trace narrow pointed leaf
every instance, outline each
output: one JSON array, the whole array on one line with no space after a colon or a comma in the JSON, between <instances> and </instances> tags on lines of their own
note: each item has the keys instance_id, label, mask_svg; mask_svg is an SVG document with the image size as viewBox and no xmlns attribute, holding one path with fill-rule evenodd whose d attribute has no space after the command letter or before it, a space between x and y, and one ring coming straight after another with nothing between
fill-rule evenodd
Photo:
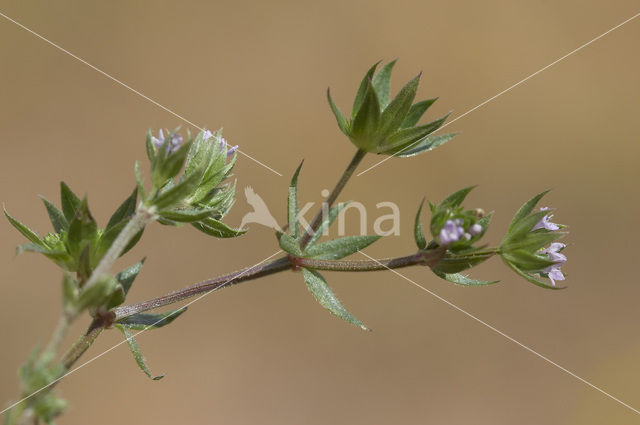
<instances>
[{"instance_id":1,"label":"narrow pointed leaf","mask_svg":"<svg viewBox=\"0 0 640 425\"><path fill-rule=\"evenodd\" d=\"M299 212L298 208L297 189L298 177L302 166L304 161L302 161L296 170L291 180L290 185L288 189L288 217L289 231L291 235L294 239L297 239L300 231L299 226L298 214Z\"/></svg>"},{"instance_id":2,"label":"narrow pointed leaf","mask_svg":"<svg viewBox=\"0 0 640 425\"><path fill-rule=\"evenodd\" d=\"M146 145L145 143L147 156L153 168L153 166L156 156L156 151L155 147L153 143L153 137L151 131L152 130L148 130L146 134Z\"/></svg>"},{"instance_id":3,"label":"narrow pointed leaf","mask_svg":"<svg viewBox=\"0 0 640 425\"><path fill-rule=\"evenodd\" d=\"M122 326L134 330L139 330L156 329L169 324L176 319L187 310L187 306L182 308L159 314L152 314L140 313L129 316L122 319L116 323Z\"/></svg>"},{"instance_id":4,"label":"narrow pointed leaf","mask_svg":"<svg viewBox=\"0 0 640 425\"><path fill-rule=\"evenodd\" d=\"M370 236L348 236L316 244L306 249L304 255L309 258L333 260L340 259L352 254L370 245L379 239L382 236L376 235L372 235Z\"/></svg>"},{"instance_id":5,"label":"narrow pointed leaf","mask_svg":"<svg viewBox=\"0 0 640 425\"><path fill-rule=\"evenodd\" d=\"M288 234L284 233L280 233L279 239L279 244L282 250L294 256L299 257L303 256L301 251L299 241Z\"/></svg>"},{"instance_id":6,"label":"narrow pointed leaf","mask_svg":"<svg viewBox=\"0 0 640 425\"><path fill-rule=\"evenodd\" d=\"M107 230L134 214L137 204L137 198L138 188L136 187L131 194L117 209L110 218L105 230Z\"/></svg>"},{"instance_id":7,"label":"narrow pointed leaf","mask_svg":"<svg viewBox=\"0 0 640 425\"><path fill-rule=\"evenodd\" d=\"M127 268L119 273L115 276L116 279L122 286L126 295L129 291L135 279L141 270L146 258L143 258L142 260L135 264Z\"/></svg>"},{"instance_id":8,"label":"narrow pointed leaf","mask_svg":"<svg viewBox=\"0 0 640 425\"><path fill-rule=\"evenodd\" d=\"M414 144L418 144L421 139L435 131L443 125L449 115L448 113L446 115L437 120L421 126L402 129L398 131L388 139L387 143L383 148L387 151L399 148L407 147L407 149L412 148Z\"/></svg>"},{"instance_id":9,"label":"narrow pointed leaf","mask_svg":"<svg viewBox=\"0 0 640 425\"><path fill-rule=\"evenodd\" d=\"M434 149L453 139L458 133L451 133L447 134L431 137L427 136L413 144L397 149L397 153L394 153L394 155L401 158L414 156Z\"/></svg>"},{"instance_id":10,"label":"narrow pointed leaf","mask_svg":"<svg viewBox=\"0 0 640 425\"><path fill-rule=\"evenodd\" d=\"M164 374L157 376L152 375L150 371L135 339L131 333L126 327L119 325L114 325L118 328L123 332L132 354L135 360L139 367L147 376L153 380L157 380L161 379L165 376Z\"/></svg>"},{"instance_id":11,"label":"narrow pointed leaf","mask_svg":"<svg viewBox=\"0 0 640 425\"><path fill-rule=\"evenodd\" d=\"M452 207L456 207L460 205L464 200L467 196L476 186L470 186L457 191L450 195L442 201L441 206Z\"/></svg>"},{"instance_id":12,"label":"narrow pointed leaf","mask_svg":"<svg viewBox=\"0 0 640 425\"><path fill-rule=\"evenodd\" d=\"M547 283L541 280L529 273L523 271L513 264L507 261L504 262L519 275L529 282L546 289L550 289L554 290L565 289L567 286L554 286Z\"/></svg>"},{"instance_id":13,"label":"narrow pointed leaf","mask_svg":"<svg viewBox=\"0 0 640 425\"><path fill-rule=\"evenodd\" d=\"M92 216L89 209L86 197L78 207L75 215L70 222L67 237L67 244L69 253L75 257L89 244L93 245L96 241L98 234L98 230L96 221Z\"/></svg>"},{"instance_id":14,"label":"narrow pointed leaf","mask_svg":"<svg viewBox=\"0 0 640 425\"><path fill-rule=\"evenodd\" d=\"M336 119L338 125L340 129L344 134L348 136L349 132L348 127L349 125L347 120L344 116L340 110L335 104L332 98L330 93L330 89L328 87L327 92L327 97L332 111Z\"/></svg>"},{"instance_id":15,"label":"narrow pointed leaf","mask_svg":"<svg viewBox=\"0 0 640 425\"><path fill-rule=\"evenodd\" d=\"M222 222L211 217L207 217L206 219L197 222L191 223L193 227L204 233L214 237L221 238L231 238L239 236L247 232L247 229L237 229L233 228Z\"/></svg>"},{"instance_id":16,"label":"narrow pointed leaf","mask_svg":"<svg viewBox=\"0 0 640 425\"><path fill-rule=\"evenodd\" d=\"M24 252L28 252L39 253L44 255L48 258L56 262L66 262L71 260L71 258L65 251L52 250L46 247L32 243L25 244L19 245L16 249L15 256L19 255Z\"/></svg>"},{"instance_id":17,"label":"narrow pointed leaf","mask_svg":"<svg viewBox=\"0 0 640 425\"><path fill-rule=\"evenodd\" d=\"M422 230L422 226L420 218L422 210L424 203L424 198L420 205L415 218L414 227L414 238L418 249L423 250L426 248L426 240Z\"/></svg>"},{"instance_id":18,"label":"narrow pointed leaf","mask_svg":"<svg viewBox=\"0 0 640 425\"><path fill-rule=\"evenodd\" d=\"M426 111L438 98L429 99L417 102L410 108L400 128L407 128L415 126Z\"/></svg>"},{"instance_id":19,"label":"narrow pointed leaf","mask_svg":"<svg viewBox=\"0 0 640 425\"><path fill-rule=\"evenodd\" d=\"M189 223L202 220L212 215L218 209L214 208L189 208L185 209L178 209L158 211L158 215L169 220L177 222L187 222Z\"/></svg>"},{"instance_id":20,"label":"narrow pointed leaf","mask_svg":"<svg viewBox=\"0 0 640 425\"><path fill-rule=\"evenodd\" d=\"M48 214L51 222L56 233L60 233L68 229L68 223L63 213L54 205L42 196L39 198L41 198L44 204Z\"/></svg>"},{"instance_id":21,"label":"narrow pointed leaf","mask_svg":"<svg viewBox=\"0 0 640 425\"><path fill-rule=\"evenodd\" d=\"M155 199L153 203L159 210L165 209L177 204L183 200L193 192L200 182L202 178L202 174L196 173L192 173L184 178L183 180L166 190Z\"/></svg>"},{"instance_id":22,"label":"narrow pointed leaf","mask_svg":"<svg viewBox=\"0 0 640 425\"><path fill-rule=\"evenodd\" d=\"M321 223L318 228L311 237L308 242L307 247L314 245L315 243L332 224L335 220L342 209L343 210L348 204L348 202L344 202L330 208L326 216Z\"/></svg>"},{"instance_id":23,"label":"narrow pointed leaf","mask_svg":"<svg viewBox=\"0 0 640 425\"><path fill-rule=\"evenodd\" d=\"M472 279L466 276L459 273L449 274L444 273L437 271L433 271L437 276L445 280L458 285L469 286L484 286L494 284L500 281L483 281Z\"/></svg>"},{"instance_id":24,"label":"narrow pointed leaf","mask_svg":"<svg viewBox=\"0 0 640 425\"><path fill-rule=\"evenodd\" d=\"M537 255L527 251L521 250L511 251L502 253L503 259L513 264L517 264L519 269L525 271L536 271L544 269L556 263L545 257Z\"/></svg>"},{"instance_id":25,"label":"narrow pointed leaf","mask_svg":"<svg viewBox=\"0 0 640 425\"><path fill-rule=\"evenodd\" d=\"M140 165L138 161L135 161L134 166L134 172L136 180L138 191L143 202L146 198L146 192L144 188L144 184L142 178L141 170L140 169Z\"/></svg>"},{"instance_id":26,"label":"narrow pointed leaf","mask_svg":"<svg viewBox=\"0 0 640 425\"><path fill-rule=\"evenodd\" d=\"M362 80L358 90L355 97L351 115L352 119L353 119L360 109L370 80L372 79L375 71L378 65L382 61L378 61L369 69Z\"/></svg>"},{"instance_id":27,"label":"narrow pointed leaf","mask_svg":"<svg viewBox=\"0 0 640 425\"><path fill-rule=\"evenodd\" d=\"M2 208L4 209L4 213L10 223L24 236L31 242L36 245L47 249L47 246L43 240L32 230L9 214L6 209Z\"/></svg>"},{"instance_id":28,"label":"narrow pointed leaf","mask_svg":"<svg viewBox=\"0 0 640 425\"><path fill-rule=\"evenodd\" d=\"M365 330L369 330L362 322L346 310L326 282L324 278L321 274L314 270L302 268L303 275L308 288L319 303L333 314L342 319Z\"/></svg>"},{"instance_id":29,"label":"narrow pointed leaf","mask_svg":"<svg viewBox=\"0 0 640 425\"><path fill-rule=\"evenodd\" d=\"M382 113L380 128L381 137L385 138L398 130L405 119L415 97L421 74L419 74L409 81L400 91L393 100Z\"/></svg>"},{"instance_id":30,"label":"narrow pointed leaf","mask_svg":"<svg viewBox=\"0 0 640 425\"><path fill-rule=\"evenodd\" d=\"M62 210L68 222L72 222L71 221L75 215L77 209L80 205L80 200L71 190L65 182L60 182L61 198L61 202Z\"/></svg>"},{"instance_id":31,"label":"narrow pointed leaf","mask_svg":"<svg viewBox=\"0 0 640 425\"><path fill-rule=\"evenodd\" d=\"M442 273L451 274L457 273L476 266L492 257L494 254L471 254L460 256L448 255L437 263L432 269L435 273L437 271Z\"/></svg>"},{"instance_id":32,"label":"narrow pointed leaf","mask_svg":"<svg viewBox=\"0 0 640 425\"><path fill-rule=\"evenodd\" d=\"M397 59L388 63L381 68L373 78L373 85L379 97L380 103L383 110L389 103L390 81L393 68L397 60Z\"/></svg>"},{"instance_id":33,"label":"narrow pointed leaf","mask_svg":"<svg viewBox=\"0 0 640 425\"><path fill-rule=\"evenodd\" d=\"M513 220L511 222L508 231L509 233L516 223L523 219L531 213L535 207L542 197L546 195L550 190L545 190L524 203L514 216Z\"/></svg>"},{"instance_id":34,"label":"narrow pointed leaf","mask_svg":"<svg viewBox=\"0 0 640 425\"><path fill-rule=\"evenodd\" d=\"M192 140L190 140L185 142L174 152L170 154L162 164L162 176L167 179L170 179L178 175L178 174L184 165L186 160L186 157L191 147ZM165 143L171 138L168 136Z\"/></svg>"},{"instance_id":35,"label":"narrow pointed leaf","mask_svg":"<svg viewBox=\"0 0 640 425\"><path fill-rule=\"evenodd\" d=\"M362 149L373 152L376 148L376 141L374 137L378 131L380 123L380 114L381 116L379 101L376 93L370 81L368 81L368 87L361 107L351 123L350 134L352 138L361 142L366 140L367 146L358 146Z\"/></svg>"}]
</instances>

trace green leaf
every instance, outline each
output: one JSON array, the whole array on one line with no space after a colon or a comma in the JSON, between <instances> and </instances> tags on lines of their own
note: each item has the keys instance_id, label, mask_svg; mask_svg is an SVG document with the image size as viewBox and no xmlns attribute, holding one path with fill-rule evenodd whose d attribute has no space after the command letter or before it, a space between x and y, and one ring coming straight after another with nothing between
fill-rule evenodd
<instances>
[{"instance_id":1,"label":"green leaf","mask_svg":"<svg viewBox=\"0 0 640 425\"><path fill-rule=\"evenodd\" d=\"M419 84L421 73L420 73L406 84L399 92L394 99L383 112L381 116L380 133L382 138L386 138L398 130L405 119L413 101Z\"/></svg>"},{"instance_id":2,"label":"green leaf","mask_svg":"<svg viewBox=\"0 0 640 425\"><path fill-rule=\"evenodd\" d=\"M338 317L367 331L369 330L363 323L344 308L336 296L326 282L324 278L321 274L314 270L302 268L303 275L308 288L319 303L325 308Z\"/></svg>"},{"instance_id":3,"label":"green leaf","mask_svg":"<svg viewBox=\"0 0 640 425\"><path fill-rule=\"evenodd\" d=\"M546 289L550 289L554 290L565 289L567 286L554 286L540 280L531 274L523 271L513 264L507 261L504 262L519 275L531 283Z\"/></svg>"},{"instance_id":4,"label":"green leaf","mask_svg":"<svg viewBox=\"0 0 640 425\"><path fill-rule=\"evenodd\" d=\"M129 291L135 279L141 270L146 258L143 258L142 260L135 264L127 268L116 275L115 278L122 286L126 295Z\"/></svg>"},{"instance_id":5,"label":"green leaf","mask_svg":"<svg viewBox=\"0 0 640 425\"><path fill-rule=\"evenodd\" d=\"M455 137L459 133L450 133L431 137L427 136L421 140L405 146L398 148L394 154L396 156L402 158L415 156L424 152L430 151L442 145Z\"/></svg>"},{"instance_id":6,"label":"green leaf","mask_svg":"<svg viewBox=\"0 0 640 425\"><path fill-rule=\"evenodd\" d=\"M142 178L139 161L135 161L134 168L134 172L136 180L138 191L142 200L146 200L146 192L144 188L144 184Z\"/></svg>"},{"instance_id":7,"label":"green leaf","mask_svg":"<svg viewBox=\"0 0 640 425\"><path fill-rule=\"evenodd\" d=\"M202 232L214 237L221 238L231 238L239 236L247 232L247 229L235 229L230 227L224 223L220 221L214 219L208 216L206 219L197 222L191 223L194 227Z\"/></svg>"},{"instance_id":8,"label":"green leaf","mask_svg":"<svg viewBox=\"0 0 640 425\"><path fill-rule=\"evenodd\" d=\"M441 202L441 206L446 207L456 207L460 205L464 200L470 192L472 190L477 186L475 184L474 186L470 186L457 191L450 195Z\"/></svg>"},{"instance_id":9,"label":"green leaf","mask_svg":"<svg viewBox=\"0 0 640 425\"><path fill-rule=\"evenodd\" d=\"M383 147L386 152L397 148L409 146L413 147L412 144L417 144L421 139L435 131L443 125L450 113L449 113L439 119L424 125L408 128L401 129L387 139L388 142Z\"/></svg>"},{"instance_id":10,"label":"green leaf","mask_svg":"<svg viewBox=\"0 0 640 425\"><path fill-rule=\"evenodd\" d=\"M139 367L147 376L153 380L157 380L161 379L165 376L164 374L157 376L152 375L148 367L136 341L134 337L131 333L126 327L119 325L114 325L123 332L132 354L133 354L135 360Z\"/></svg>"},{"instance_id":11,"label":"green leaf","mask_svg":"<svg viewBox=\"0 0 640 425\"><path fill-rule=\"evenodd\" d=\"M76 211L80 205L80 200L71 190L65 182L60 182L61 196L61 202L62 210L68 222L69 222L75 217Z\"/></svg>"},{"instance_id":12,"label":"green leaf","mask_svg":"<svg viewBox=\"0 0 640 425\"><path fill-rule=\"evenodd\" d=\"M177 176L180 171L184 165L186 160L186 157L191 147L192 140L190 140L185 142L174 152L168 155L162 164L162 168L161 175L167 180ZM171 136L169 135L166 140L170 140Z\"/></svg>"},{"instance_id":13,"label":"green leaf","mask_svg":"<svg viewBox=\"0 0 640 425\"><path fill-rule=\"evenodd\" d=\"M69 226L69 230L67 236L67 243L68 251L72 257L77 257L87 244L94 245L98 235L98 231L97 224L90 212L88 206L87 200L85 197L78 207L75 215L71 221Z\"/></svg>"},{"instance_id":14,"label":"green leaf","mask_svg":"<svg viewBox=\"0 0 640 425\"><path fill-rule=\"evenodd\" d=\"M307 248L304 253L304 256L309 258L333 260L340 259L352 254L370 245L379 239L382 236L376 235L370 236L349 236L319 243Z\"/></svg>"},{"instance_id":15,"label":"green leaf","mask_svg":"<svg viewBox=\"0 0 640 425\"><path fill-rule=\"evenodd\" d=\"M359 111L371 80L375 71L377 67L381 61L378 61L368 70L361 82L358 90L355 97L351 117L354 118Z\"/></svg>"},{"instance_id":16,"label":"green leaf","mask_svg":"<svg viewBox=\"0 0 640 425\"><path fill-rule=\"evenodd\" d=\"M31 243L23 244L17 247L15 255L19 255L23 252L30 252L39 253L44 255L53 261L57 264L62 265L67 263L72 260L70 256L64 251L54 250L38 245Z\"/></svg>"},{"instance_id":17,"label":"green leaf","mask_svg":"<svg viewBox=\"0 0 640 425\"><path fill-rule=\"evenodd\" d=\"M382 109L386 108L389 103L390 82L392 70L397 60L397 59L388 63L382 67L372 79L373 85L378 95Z\"/></svg>"},{"instance_id":18,"label":"green leaf","mask_svg":"<svg viewBox=\"0 0 640 425\"><path fill-rule=\"evenodd\" d=\"M432 270L448 274L453 274L474 267L492 257L494 254L473 254L456 256L448 254L434 266L433 265Z\"/></svg>"},{"instance_id":19,"label":"green leaf","mask_svg":"<svg viewBox=\"0 0 640 425\"><path fill-rule=\"evenodd\" d=\"M550 212L547 211L538 211L522 218L512 225L511 224L501 244L503 248L528 237L529 233L533 231L533 227L546 215Z\"/></svg>"},{"instance_id":20,"label":"green leaf","mask_svg":"<svg viewBox=\"0 0 640 425\"><path fill-rule=\"evenodd\" d=\"M33 231L25 225L10 215L3 206L4 213L10 223L24 236L35 245L45 248L47 248L47 246L43 240Z\"/></svg>"},{"instance_id":21,"label":"green leaf","mask_svg":"<svg viewBox=\"0 0 640 425\"><path fill-rule=\"evenodd\" d=\"M336 119L338 125L340 129L344 134L348 136L349 132L348 128L349 126L347 120L344 116L340 110L335 104L332 98L330 93L330 89L328 87L327 92L327 97L332 111Z\"/></svg>"},{"instance_id":22,"label":"green leaf","mask_svg":"<svg viewBox=\"0 0 640 425\"><path fill-rule=\"evenodd\" d=\"M109 249L115 240L124 228L128 224L128 220L124 220L105 231L101 234L92 257L92 262L95 264L100 261ZM140 239L143 233L144 229L142 229L133 236L120 255L121 256L127 253Z\"/></svg>"},{"instance_id":23,"label":"green leaf","mask_svg":"<svg viewBox=\"0 0 640 425\"><path fill-rule=\"evenodd\" d=\"M542 197L546 195L550 190L546 190L536 195L532 198L526 202L521 207L514 216L513 220L512 220L508 229L508 233L511 233L512 228L520 221L530 214Z\"/></svg>"},{"instance_id":24,"label":"green leaf","mask_svg":"<svg viewBox=\"0 0 640 425\"><path fill-rule=\"evenodd\" d=\"M368 87L361 107L351 123L350 132L350 136L355 140L364 145L357 147L370 152L376 150L376 141L374 137L378 130L380 122L380 107L377 95L372 85L371 81L368 81Z\"/></svg>"},{"instance_id":25,"label":"green leaf","mask_svg":"<svg viewBox=\"0 0 640 425\"><path fill-rule=\"evenodd\" d=\"M278 237L280 247L286 252L294 256L298 257L302 257L302 250L301 252L299 241L288 234L284 233L280 233L279 238Z\"/></svg>"},{"instance_id":26,"label":"green leaf","mask_svg":"<svg viewBox=\"0 0 640 425\"><path fill-rule=\"evenodd\" d=\"M148 130L146 134L146 144L145 142L147 156L153 168L153 166L154 162L156 158L156 149L153 143L151 130Z\"/></svg>"},{"instance_id":27,"label":"green leaf","mask_svg":"<svg viewBox=\"0 0 640 425\"><path fill-rule=\"evenodd\" d=\"M438 98L437 97L431 99L420 101L411 106L400 128L407 128L415 126L419 121L422 116L426 111Z\"/></svg>"},{"instance_id":28,"label":"green leaf","mask_svg":"<svg viewBox=\"0 0 640 425\"><path fill-rule=\"evenodd\" d=\"M69 225L63 213L54 205L41 195L40 197L44 204L48 214L51 222L56 233L61 233L68 230Z\"/></svg>"},{"instance_id":29,"label":"green leaf","mask_svg":"<svg viewBox=\"0 0 640 425\"><path fill-rule=\"evenodd\" d=\"M308 247L312 246L332 224L334 222L341 210L345 208L348 204L348 202L344 202L330 208L326 216L308 241L307 246Z\"/></svg>"},{"instance_id":30,"label":"green leaf","mask_svg":"<svg viewBox=\"0 0 640 425\"><path fill-rule=\"evenodd\" d=\"M193 173L185 176L183 180L161 193L152 203L160 210L163 210L171 207L182 201L191 194L192 194L202 179L202 173Z\"/></svg>"},{"instance_id":31,"label":"green leaf","mask_svg":"<svg viewBox=\"0 0 640 425\"><path fill-rule=\"evenodd\" d=\"M159 211L158 215L169 220L177 222L187 222L189 223L202 220L210 216L215 212L216 212L216 208L193 208L188 208L168 210Z\"/></svg>"},{"instance_id":32,"label":"green leaf","mask_svg":"<svg viewBox=\"0 0 640 425\"><path fill-rule=\"evenodd\" d=\"M300 231L299 226L298 213L297 185L298 177L302 166L304 161L302 161L296 170L292 178L288 191L288 215L289 231L291 235L294 239L297 239Z\"/></svg>"},{"instance_id":33,"label":"green leaf","mask_svg":"<svg viewBox=\"0 0 640 425\"><path fill-rule=\"evenodd\" d=\"M508 262L515 265L520 269L526 271L536 271L544 269L556 263L544 256L537 255L527 251L521 250L514 250L507 252L503 252L502 257Z\"/></svg>"},{"instance_id":34,"label":"green leaf","mask_svg":"<svg viewBox=\"0 0 640 425\"><path fill-rule=\"evenodd\" d=\"M553 232L540 229L536 231L530 232L523 238L521 240L504 244L501 245L501 250L505 251L524 250L530 252L535 252L566 235L566 232Z\"/></svg>"},{"instance_id":35,"label":"green leaf","mask_svg":"<svg viewBox=\"0 0 640 425\"><path fill-rule=\"evenodd\" d=\"M420 219L421 213L424 203L424 198L420 204L420 205L415 218L414 227L414 238L418 249L423 250L426 248L427 243L424 235L422 229L422 225Z\"/></svg>"},{"instance_id":36,"label":"green leaf","mask_svg":"<svg viewBox=\"0 0 640 425\"><path fill-rule=\"evenodd\" d=\"M439 277L445 280L458 285L469 286L484 286L492 284L499 282L500 281L481 281L472 279L459 273L449 274L443 273L439 271L432 271Z\"/></svg>"},{"instance_id":37,"label":"green leaf","mask_svg":"<svg viewBox=\"0 0 640 425\"><path fill-rule=\"evenodd\" d=\"M176 319L187 310L187 306L182 308L159 314L151 314L139 313L124 318L118 321L117 324L123 327L134 330L139 330L156 329L169 324Z\"/></svg>"},{"instance_id":38,"label":"green leaf","mask_svg":"<svg viewBox=\"0 0 640 425\"><path fill-rule=\"evenodd\" d=\"M136 209L137 203L137 198L138 188L136 187L131 194L117 209L110 218L105 230L108 230L119 223L133 215Z\"/></svg>"}]
</instances>

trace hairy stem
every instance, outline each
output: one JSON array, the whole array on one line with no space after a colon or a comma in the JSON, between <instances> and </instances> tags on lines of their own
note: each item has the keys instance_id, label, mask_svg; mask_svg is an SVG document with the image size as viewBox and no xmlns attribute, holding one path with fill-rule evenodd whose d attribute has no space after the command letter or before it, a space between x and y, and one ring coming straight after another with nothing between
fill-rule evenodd
<instances>
[{"instance_id":1,"label":"hairy stem","mask_svg":"<svg viewBox=\"0 0 640 425\"><path fill-rule=\"evenodd\" d=\"M141 204L137 209L136 212L116 238L97 266L93 271L91 275L84 285L85 290L97 282L103 276L109 272L115 262L119 257L129 243L135 236L139 232L150 222L155 218L153 213Z\"/></svg>"},{"instance_id":2,"label":"hairy stem","mask_svg":"<svg viewBox=\"0 0 640 425\"><path fill-rule=\"evenodd\" d=\"M325 202L330 207L331 207L345 186L366 154L366 151L358 149L336 185ZM301 249L305 248L314 232L318 229L323 219L323 211L321 207L303 236L301 242Z\"/></svg>"}]
</instances>

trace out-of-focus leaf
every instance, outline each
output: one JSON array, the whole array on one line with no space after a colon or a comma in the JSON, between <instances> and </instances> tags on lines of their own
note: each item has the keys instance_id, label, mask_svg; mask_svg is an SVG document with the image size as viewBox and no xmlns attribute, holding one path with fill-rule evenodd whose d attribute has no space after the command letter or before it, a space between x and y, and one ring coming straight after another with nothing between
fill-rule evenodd
<instances>
[{"instance_id":1,"label":"out-of-focus leaf","mask_svg":"<svg viewBox=\"0 0 640 425\"><path fill-rule=\"evenodd\" d=\"M118 325L134 330L143 330L159 328L169 324L176 319L187 310L187 306L182 308L159 314L150 314L140 313L129 316L122 319L117 322Z\"/></svg>"},{"instance_id":2,"label":"out-of-focus leaf","mask_svg":"<svg viewBox=\"0 0 640 425\"><path fill-rule=\"evenodd\" d=\"M524 203L514 216L512 221L509 226L508 233L510 233L513 227L520 221L530 214L542 197L546 195L550 190L545 190Z\"/></svg>"},{"instance_id":3,"label":"out-of-focus leaf","mask_svg":"<svg viewBox=\"0 0 640 425\"><path fill-rule=\"evenodd\" d=\"M135 360L139 367L147 376L153 380L158 380L163 378L166 375L164 374L156 376L152 375L149 369L136 341L134 337L131 333L126 327L119 325L114 325L123 332L132 354Z\"/></svg>"},{"instance_id":4,"label":"out-of-focus leaf","mask_svg":"<svg viewBox=\"0 0 640 425\"><path fill-rule=\"evenodd\" d=\"M136 187L131 194L117 209L113 214L109 220L105 230L106 231L113 227L119 223L133 215L135 211L137 204L137 198L138 188Z\"/></svg>"},{"instance_id":5,"label":"out-of-focus leaf","mask_svg":"<svg viewBox=\"0 0 640 425\"><path fill-rule=\"evenodd\" d=\"M344 134L348 136L349 130L348 128L349 126L348 122L340 110L335 104L332 98L330 93L330 89L327 89L327 97L332 111L336 119L338 125L340 129Z\"/></svg>"},{"instance_id":6,"label":"out-of-focus leaf","mask_svg":"<svg viewBox=\"0 0 640 425\"><path fill-rule=\"evenodd\" d=\"M81 202L79 198L74 194L65 182L60 182L61 198L61 202L62 210L67 221L71 222L76 213L77 208L79 207Z\"/></svg>"},{"instance_id":7,"label":"out-of-focus leaf","mask_svg":"<svg viewBox=\"0 0 640 425\"><path fill-rule=\"evenodd\" d=\"M119 273L115 276L116 280L121 284L124 289L125 294L127 294L131 287L135 279L141 270L146 258L143 258L142 260L135 264L127 268Z\"/></svg>"},{"instance_id":8,"label":"out-of-focus leaf","mask_svg":"<svg viewBox=\"0 0 640 425\"><path fill-rule=\"evenodd\" d=\"M420 205L415 218L414 227L414 238L418 249L423 250L426 248L427 243L424 235L422 229L422 225L420 219L421 214L424 203L424 198L420 204Z\"/></svg>"}]
</instances>

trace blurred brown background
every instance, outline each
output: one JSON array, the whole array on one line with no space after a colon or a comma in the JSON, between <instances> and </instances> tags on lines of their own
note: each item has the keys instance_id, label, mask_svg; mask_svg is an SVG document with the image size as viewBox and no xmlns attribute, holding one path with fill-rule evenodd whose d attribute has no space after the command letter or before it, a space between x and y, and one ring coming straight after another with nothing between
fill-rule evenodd
<instances>
[{"instance_id":1,"label":"blurred brown background","mask_svg":"<svg viewBox=\"0 0 640 425\"><path fill-rule=\"evenodd\" d=\"M355 149L338 130L324 97L328 84L342 110L348 110L361 76L374 61L398 58L392 91L423 69L419 99L441 96L427 116L432 119L453 108L455 117L638 12L637 1L487 2L338 1L90 2L81 1L23 2L2 0L1 11L195 123L224 129L229 141L285 175L280 177L241 156L237 164L238 201L226 221L236 226L249 209L241 189L251 184L279 218L284 217L287 181L300 159L306 159L300 183L303 202L321 200L320 191L333 185ZM197 302L173 326L138 337L153 373L168 372L164 380L152 383L138 369L124 345L67 378L59 388L72 403L60 424L156 423L219 424L627 424L639 421L638 415L389 272L353 275L325 273L346 306L375 331L367 334L328 315L311 297L299 276L289 272L221 291ZM567 291L546 291L522 281L496 259L474 271L475 277L502 281L489 288L462 289L439 280L425 269L406 269L402 273L636 408L640 408L637 257L640 63L637 53L640 25L637 19L450 126L463 133L451 143L427 155L405 160L394 159L351 182L341 198L359 200L370 208L369 231L373 232L376 202L393 201L402 209L401 236L384 239L366 251L376 257L413 250L411 223L421 197L437 200L463 186L479 183L466 205L497 211L487 240L498 242L512 214L526 198L546 188L554 188L544 204L558 208L556 219L571 226ZM148 128L190 126L0 17L0 199L12 213L43 234L50 226L37 194L58 202L58 181L65 180L77 193L89 193L90 205L101 224L133 187L133 161L144 158L144 133ZM15 371L37 342L46 342L59 312L59 271L46 260L29 254L13 259L14 247L24 240L4 219L0 225L0 338L1 342L0 401L15 399L19 390ZM272 231L256 225L242 238L227 241L209 238L190 228L176 229L153 225L122 267L147 254L148 260L130 295L130 301L142 300L264 259L277 250ZM110 330L87 354L85 361L121 340L120 334ZM71 331L68 344L85 329L86 318ZM368 156L361 171L379 159Z\"/></svg>"}]
</instances>

